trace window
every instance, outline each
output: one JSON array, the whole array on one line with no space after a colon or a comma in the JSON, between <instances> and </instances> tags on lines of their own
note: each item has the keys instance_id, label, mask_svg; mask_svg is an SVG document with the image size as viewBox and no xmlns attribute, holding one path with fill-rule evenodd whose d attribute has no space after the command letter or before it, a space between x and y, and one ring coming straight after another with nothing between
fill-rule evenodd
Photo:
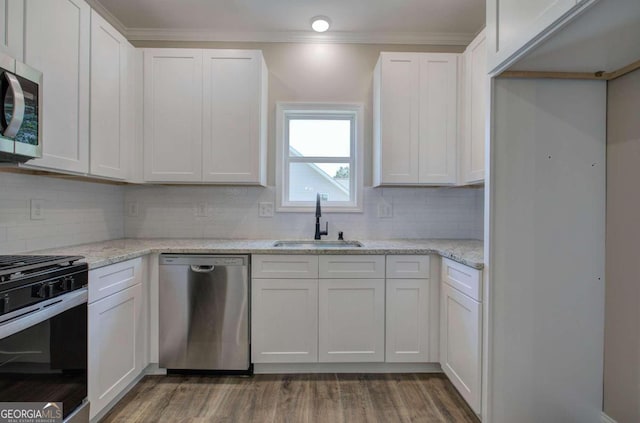
<instances>
[{"instance_id":1,"label":"window","mask_svg":"<svg viewBox=\"0 0 640 423\"><path fill-rule=\"evenodd\" d=\"M277 107L277 201L279 211L314 211L317 193L321 196L323 210L331 211L354 212L362 211L362 166L361 161L362 139L362 104L321 104L279 103Z\"/></svg>"}]
</instances>

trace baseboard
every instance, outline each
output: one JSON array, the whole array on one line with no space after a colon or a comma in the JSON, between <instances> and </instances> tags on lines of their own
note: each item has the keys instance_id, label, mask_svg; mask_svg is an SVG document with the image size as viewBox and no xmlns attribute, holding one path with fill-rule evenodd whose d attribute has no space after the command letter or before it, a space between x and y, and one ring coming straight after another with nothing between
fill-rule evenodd
<instances>
[{"instance_id":1,"label":"baseboard","mask_svg":"<svg viewBox=\"0 0 640 423\"><path fill-rule=\"evenodd\" d=\"M254 368L254 374L285 374L308 373L442 373L442 369L439 363L289 363L285 364L277 363L265 363L259 364L255 363Z\"/></svg>"},{"instance_id":2,"label":"baseboard","mask_svg":"<svg viewBox=\"0 0 640 423\"><path fill-rule=\"evenodd\" d=\"M602 413L601 411L601 422L604 423L617 423L615 420L610 417L603 411Z\"/></svg>"}]
</instances>

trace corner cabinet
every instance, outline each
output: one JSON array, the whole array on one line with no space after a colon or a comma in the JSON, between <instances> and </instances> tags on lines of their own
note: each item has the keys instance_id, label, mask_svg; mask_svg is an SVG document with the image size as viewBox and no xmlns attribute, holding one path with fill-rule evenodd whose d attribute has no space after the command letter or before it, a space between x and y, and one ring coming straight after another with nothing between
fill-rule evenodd
<instances>
[{"instance_id":1,"label":"corner cabinet","mask_svg":"<svg viewBox=\"0 0 640 423\"><path fill-rule=\"evenodd\" d=\"M128 149L134 141L134 120L130 118L133 113L134 96L130 86L130 77L133 72L133 63L131 59L133 46L114 28L96 12L92 10L91 17L91 77L90 140L91 144L90 159L90 171L91 175L123 180L129 176Z\"/></svg>"},{"instance_id":2,"label":"corner cabinet","mask_svg":"<svg viewBox=\"0 0 640 423\"><path fill-rule=\"evenodd\" d=\"M43 114L42 131L43 153L42 158L30 161L25 167L38 167L75 173L89 173L89 79L91 12L89 5L83 0L24 0L24 62L43 73Z\"/></svg>"},{"instance_id":3,"label":"corner cabinet","mask_svg":"<svg viewBox=\"0 0 640 423\"><path fill-rule=\"evenodd\" d=\"M144 145L145 157L144 170L145 180L149 182L164 182L242 184L266 185L266 134L268 72L261 52L255 50L144 49Z\"/></svg>"},{"instance_id":4,"label":"corner cabinet","mask_svg":"<svg viewBox=\"0 0 640 423\"><path fill-rule=\"evenodd\" d=\"M458 105L459 54L439 53L381 53L374 72L374 186L385 185L454 185L457 180Z\"/></svg>"},{"instance_id":5,"label":"corner cabinet","mask_svg":"<svg viewBox=\"0 0 640 423\"><path fill-rule=\"evenodd\" d=\"M482 280L480 271L447 259L443 259L442 270L440 333L440 358L442 369L462 396L476 413L480 414L481 406L482 305L480 299Z\"/></svg>"},{"instance_id":6,"label":"corner cabinet","mask_svg":"<svg viewBox=\"0 0 640 423\"><path fill-rule=\"evenodd\" d=\"M484 182L485 176L485 145L487 137L486 124L488 120L487 106L490 83L487 66L486 34L483 30L471 43L463 54L463 70L462 75L463 81L460 134L460 184L475 184Z\"/></svg>"}]
</instances>

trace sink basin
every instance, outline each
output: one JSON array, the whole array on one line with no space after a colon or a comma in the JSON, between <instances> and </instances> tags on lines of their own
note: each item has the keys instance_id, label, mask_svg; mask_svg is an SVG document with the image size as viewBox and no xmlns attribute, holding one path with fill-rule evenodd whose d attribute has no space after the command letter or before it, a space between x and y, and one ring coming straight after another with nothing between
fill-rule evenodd
<instances>
[{"instance_id":1,"label":"sink basin","mask_svg":"<svg viewBox=\"0 0 640 423\"><path fill-rule=\"evenodd\" d=\"M303 248L348 248L361 247L364 245L358 241L341 241L319 240L294 240L290 241L278 241L274 242L273 246L276 247Z\"/></svg>"}]
</instances>

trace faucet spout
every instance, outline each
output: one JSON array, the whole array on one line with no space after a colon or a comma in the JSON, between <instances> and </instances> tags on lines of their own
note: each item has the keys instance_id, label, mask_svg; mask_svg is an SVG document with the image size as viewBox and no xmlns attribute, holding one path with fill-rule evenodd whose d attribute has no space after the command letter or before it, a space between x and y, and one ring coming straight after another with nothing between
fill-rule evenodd
<instances>
[{"instance_id":1,"label":"faucet spout","mask_svg":"<svg viewBox=\"0 0 640 423\"><path fill-rule=\"evenodd\" d=\"M320 195L318 192L317 196L316 207L316 213L315 234L314 239L317 240L321 240L321 236L326 235L328 235L328 222L324 222L326 223L326 228L323 232L320 228L321 207L320 204Z\"/></svg>"},{"instance_id":2,"label":"faucet spout","mask_svg":"<svg viewBox=\"0 0 640 423\"><path fill-rule=\"evenodd\" d=\"M321 208L320 199L320 195L321 194L317 193L316 206L316 211L315 216L316 218L320 218L321 216Z\"/></svg>"}]
</instances>

